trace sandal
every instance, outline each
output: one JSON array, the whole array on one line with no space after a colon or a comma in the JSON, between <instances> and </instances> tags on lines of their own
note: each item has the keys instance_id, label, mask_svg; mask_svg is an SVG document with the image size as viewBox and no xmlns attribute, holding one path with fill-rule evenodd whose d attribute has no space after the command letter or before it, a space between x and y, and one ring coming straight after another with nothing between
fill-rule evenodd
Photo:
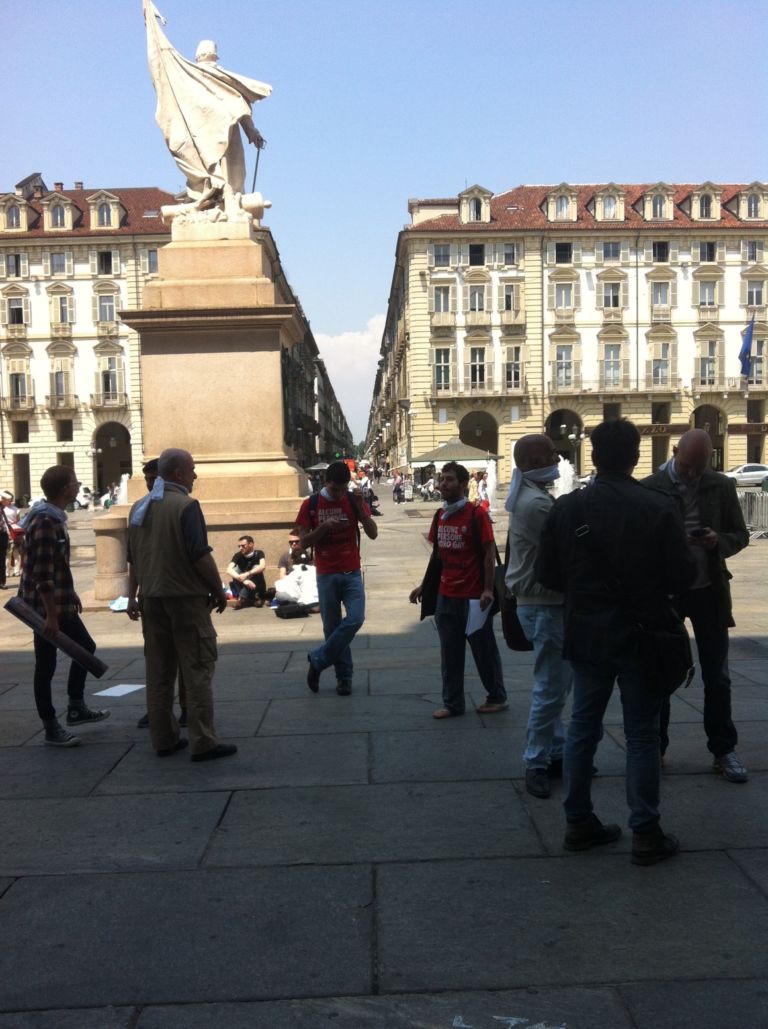
<instances>
[{"instance_id":1,"label":"sandal","mask_svg":"<svg viewBox=\"0 0 768 1029\"><path fill-rule=\"evenodd\" d=\"M508 708L508 701L500 702L493 702L487 701L478 707L477 710L478 714L494 713L500 712Z\"/></svg>"},{"instance_id":2,"label":"sandal","mask_svg":"<svg viewBox=\"0 0 768 1029\"><path fill-rule=\"evenodd\" d=\"M433 712L433 718L440 720L460 716L464 712L455 712L445 708L439 708Z\"/></svg>"}]
</instances>

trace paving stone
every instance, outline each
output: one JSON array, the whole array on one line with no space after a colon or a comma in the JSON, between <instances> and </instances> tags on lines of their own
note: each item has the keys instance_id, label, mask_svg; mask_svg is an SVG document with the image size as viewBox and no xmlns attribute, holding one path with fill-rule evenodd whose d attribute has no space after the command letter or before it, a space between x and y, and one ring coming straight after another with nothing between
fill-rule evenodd
<instances>
[{"instance_id":1,"label":"paving stone","mask_svg":"<svg viewBox=\"0 0 768 1029\"><path fill-rule=\"evenodd\" d=\"M100 739L106 741L127 739L151 748L148 728L137 728L138 720L146 713L145 692L141 691L124 697L108 698L97 698L103 706L110 706L111 714L110 719L101 726ZM236 739L254 736L267 708L267 702L252 700L226 703L219 700L214 703L216 732L223 739ZM179 714L178 699L174 705L175 713ZM141 702L136 704L136 698L141 698ZM186 730L182 729L182 735L186 735Z\"/></svg>"},{"instance_id":2,"label":"paving stone","mask_svg":"<svg viewBox=\"0 0 768 1029\"><path fill-rule=\"evenodd\" d=\"M517 1024L522 1028L572 1026L576 1029L632 1029L632 1025L613 989L581 989L509 991L363 997L345 997L236 1004L152 1008L144 1008L136 1029L210 1029L215 1026L230 1029L395 1029L448 1029L461 1025L481 1029L500 1029Z\"/></svg>"},{"instance_id":3,"label":"paving stone","mask_svg":"<svg viewBox=\"0 0 768 1029\"><path fill-rule=\"evenodd\" d=\"M203 1002L369 992L371 974L371 873L367 868L318 867L300 868L131 873L64 877L32 877L16 881L0 902L0 931L14 946L0 949L0 1010L23 1010L31 1008L167 1003L176 1001ZM73 921L77 927L77 946L73 946Z\"/></svg>"},{"instance_id":4,"label":"paving stone","mask_svg":"<svg viewBox=\"0 0 768 1029\"><path fill-rule=\"evenodd\" d=\"M636 986L628 985L619 987L619 991L631 1013L637 1029L731 1029L766 1029L768 1025L768 979L753 981L730 982L726 980L676 983L645 983Z\"/></svg>"},{"instance_id":5,"label":"paving stone","mask_svg":"<svg viewBox=\"0 0 768 1029\"><path fill-rule=\"evenodd\" d=\"M768 898L768 849L752 849L750 850L729 850L729 855L732 859Z\"/></svg>"},{"instance_id":6,"label":"paving stone","mask_svg":"<svg viewBox=\"0 0 768 1029\"><path fill-rule=\"evenodd\" d=\"M103 1007L96 1009L79 1009L23 1012L19 1011L0 1015L0 1029L133 1029L135 1016L134 1008L128 1007L115 1008L110 1007Z\"/></svg>"},{"instance_id":7,"label":"paving stone","mask_svg":"<svg viewBox=\"0 0 768 1029\"><path fill-rule=\"evenodd\" d=\"M93 725L88 739L85 730L77 729L83 744L74 748L53 748L34 744L24 747L8 747L0 749L0 798L86 796L100 782L130 749L130 743L98 743L95 734L99 727Z\"/></svg>"},{"instance_id":8,"label":"paving stone","mask_svg":"<svg viewBox=\"0 0 768 1029\"><path fill-rule=\"evenodd\" d=\"M541 845L510 783L498 782L370 785L352 787L251 791L235 796L207 853L205 864L235 866L246 864L309 864L377 862L462 857L487 857L542 853Z\"/></svg>"},{"instance_id":9,"label":"paving stone","mask_svg":"<svg viewBox=\"0 0 768 1029\"><path fill-rule=\"evenodd\" d=\"M386 865L378 868L379 973L382 992L401 991L586 984L604 981L608 969L614 981L760 977L765 971L764 953L752 941L763 938L768 902L722 854L689 854L650 869L632 867L625 855L602 854L598 869L594 861L531 859Z\"/></svg>"},{"instance_id":10,"label":"paving stone","mask_svg":"<svg viewBox=\"0 0 768 1029\"><path fill-rule=\"evenodd\" d=\"M0 824L14 827L10 833L0 835L0 873L13 876L163 868L196 867L229 799L228 792L202 795L150 795L119 797L92 796L87 798L0 800Z\"/></svg>"},{"instance_id":11,"label":"paving stone","mask_svg":"<svg viewBox=\"0 0 768 1029\"><path fill-rule=\"evenodd\" d=\"M0 878L0 899L6 891L12 884L14 880L9 878Z\"/></svg>"},{"instance_id":12,"label":"paving stone","mask_svg":"<svg viewBox=\"0 0 768 1029\"><path fill-rule=\"evenodd\" d=\"M680 773L685 774L703 773L707 775L711 772L713 756L707 749L707 742L702 723L676 724L670 727L670 742L665 758L665 771L672 775ZM747 721L737 725L739 740L737 751L739 756L750 772L768 769L768 752L765 743L768 732L768 721Z\"/></svg>"},{"instance_id":13,"label":"paving stone","mask_svg":"<svg viewBox=\"0 0 768 1029\"><path fill-rule=\"evenodd\" d=\"M20 746L32 740L42 732L42 723L35 712L14 710L6 710L0 717L0 747L15 747Z\"/></svg>"},{"instance_id":14,"label":"paving stone","mask_svg":"<svg viewBox=\"0 0 768 1029\"><path fill-rule=\"evenodd\" d=\"M349 733L330 740L327 735L303 735L237 740L238 753L232 757L211 762L193 763L183 754L167 759L156 759L149 747L135 747L98 787L98 794L127 794L139 792L215 791L313 785L342 785L368 782L368 741L364 734Z\"/></svg>"},{"instance_id":15,"label":"paving stone","mask_svg":"<svg viewBox=\"0 0 768 1029\"><path fill-rule=\"evenodd\" d=\"M376 697L353 695L349 697L339 697L335 694L333 673L330 669L321 680L319 696L312 696L307 689L307 698L272 701L259 731L259 736L310 733L339 733L430 728L434 731L461 732L461 727L477 717L470 711L466 717L438 721L430 717L435 707L434 699L408 695Z\"/></svg>"}]
</instances>

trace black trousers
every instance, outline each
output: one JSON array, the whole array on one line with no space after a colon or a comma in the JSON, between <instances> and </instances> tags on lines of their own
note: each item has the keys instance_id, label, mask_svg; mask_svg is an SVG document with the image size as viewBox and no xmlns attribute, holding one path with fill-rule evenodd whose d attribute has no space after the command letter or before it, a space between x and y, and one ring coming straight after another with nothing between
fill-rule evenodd
<instances>
[{"instance_id":1,"label":"black trousers","mask_svg":"<svg viewBox=\"0 0 768 1029\"><path fill-rule=\"evenodd\" d=\"M52 701L51 683L57 666L57 648L43 637L35 633L34 638L34 648L36 661L34 675L34 696L39 717L44 721L53 719L57 716ZM89 652L94 653L97 646L90 636L78 614L60 616L58 625L62 631ZM69 701L82 700L87 672L85 668L73 661L70 667L67 686Z\"/></svg>"},{"instance_id":2,"label":"black trousers","mask_svg":"<svg viewBox=\"0 0 768 1029\"><path fill-rule=\"evenodd\" d=\"M0 586L5 586L6 582L6 561L9 543L9 536L7 532L0 532Z\"/></svg>"},{"instance_id":3,"label":"black trousers","mask_svg":"<svg viewBox=\"0 0 768 1029\"><path fill-rule=\"evenodd\" d=\"M443 706L454 714L463 714L465 709L464 678L466 647L468 643L489 702L503 703L506 699L501 660L493 629L493 618L489 615L482 628L467 638L465 634L469 605L468 599L447 597L440 594L437 600L435 619L441 648L442 692Z\"/></svg>"},{"instance_id":4,"label":"black trousers","mask_svg":"<svg viewBox=\"0 0 768 1029\"><path fill-rule=\"evenodd\" d=\"M727 613L723 608L713 586L688 591L681 597L680 614L689 619L693 629L704 688L704 724L708 749L714 756L719 757L735 749L739 737L731 716L731 682L728 670L728 658L729 642ZM670 702L668 698L662 703L660 733L662 754L666 751L669 741L668 731L670 715Z\"/></svg>"}]
</instances>

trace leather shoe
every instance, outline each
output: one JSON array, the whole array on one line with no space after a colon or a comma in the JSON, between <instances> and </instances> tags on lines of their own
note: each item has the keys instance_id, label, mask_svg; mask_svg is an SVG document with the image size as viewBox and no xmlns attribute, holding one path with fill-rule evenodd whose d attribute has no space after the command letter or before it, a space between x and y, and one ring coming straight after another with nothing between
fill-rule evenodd
<instances>
[{"instance_id":1,"label":"leather shoe","mask_svg":"<svg viewBox=\"0 0 768 1029\"><path fill-rule=\"evenodd\" d=\"M618 840L621 835L621 827L615 824L603 825L595 815L591 814L588 818L579 822L569 824L564 839L563 847L567 850L576 851L585 850L595 846L606 844Z\"/></svg>"},{"instance_id":2,"label":"leather shoe","mask_svg":"<svg viewBox=\"0 0 768 1029\"><path fill-rule=\"evenodd\" d=\"M348 678L343 680L337 680L336 689L337 694L341 696L349 696L352 691L352 682Z\"/></svg>"},{"instance_id":3,"label":"leather shoe","mask_svg":"<svg viewBox=\"0 0 768 1029\"><path fill-rule=\"evenodd\" d=\"M315 693L319 692L320 672L313 666L310 655L306 655L309 665L307 676L307 684L310 690Z\"/></svg>"},{"instance_id":4,"label":"leather shoe","mask_svg":"<svg viewBox=\"0 0 768 1029\"><path fill-rule=\"evenodd\" d=\"M211 749L202 753L191 755L191 762L199 762L218 759L234 755L237 751L237 746L230 744L218 744Z\"/></svg>"},{"instance_id":5,"label":"leather shoe","mask_svg":"<svg viewBox=\"0 0 768 1029\"><path fill-rule=\"evenodd\" d=\"M525 787L527 792L535 797L542 799L549 799L551 792L549 777L545 768L527 768L525 774Z\"/></svg>"},{"instance_id":6,"label":"leather shoe","mask_svg":"<svg viewBox=\"0 0 768 1029\"><path fill-rule=\"evenodd\" d=\"M658 824L651 831L633 833L632 853L631 860L633 864L645 866L654 864L673 856L679 850L679 841L673 834L665 834Z\"/></svg>"},{"instance_id":7,"label":"leather shoe","mask_svg":"<svg viewBox=\"0 0 768 1029\"><path fill-rule=\"evenodd\" d=\"M184 738L179 738L173 747L159 750L156 752L158 757L168 757L188 747L188 740Z\"/></svg>"}]
</instances>

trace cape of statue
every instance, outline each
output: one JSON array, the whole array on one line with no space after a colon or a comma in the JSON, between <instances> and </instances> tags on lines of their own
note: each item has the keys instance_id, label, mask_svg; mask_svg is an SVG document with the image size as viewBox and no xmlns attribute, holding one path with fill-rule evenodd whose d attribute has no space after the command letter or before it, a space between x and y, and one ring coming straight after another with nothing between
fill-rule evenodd
<instances>
[{"instance_id":1,"label":"cape of statue","mask_svg":"<svg viewBox=\"0 0 768 1029\"><path fill-rule=\"evenodd\" d=\"M241 126L249 141L260 148L265 143L251 121L251 104L272 94L272 86L224 70L218 66L215 43L205 41L199 45L196 63L185 59L172 46L160 28L159 21L166 23L151 0L142 0L147 34L148 61L157 97L156 120L162 131L171 154L187 180L187 192L198 206L214 205L232 194L240 195L245 192L245 157L240 131Z\"/></svg>"}]
</instances>

